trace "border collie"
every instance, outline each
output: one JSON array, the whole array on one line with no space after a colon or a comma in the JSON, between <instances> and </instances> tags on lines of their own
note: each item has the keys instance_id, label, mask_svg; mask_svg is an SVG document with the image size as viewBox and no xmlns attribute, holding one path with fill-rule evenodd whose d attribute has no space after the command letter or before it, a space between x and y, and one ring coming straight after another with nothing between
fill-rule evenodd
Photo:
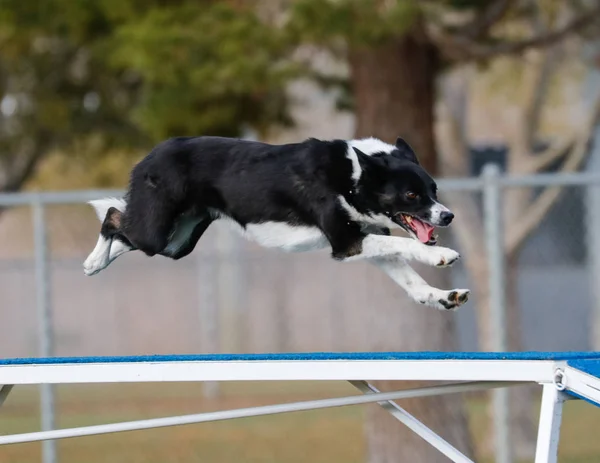
<instances>
[{"instance_id":1,"label":"border collie","mask_svg":"<svg viewBox=\"0 0 600 463\"><path fill-rule=\"evenodd\" d=\"M187 256L213 221L225 220L231 223L247 238L265 247L297 252L329 248L333 259L344 262L366 260L383 270L417 302L441 309L454 309L467 301L470 292L466 289L440 290L429 285L408 265L411 260L438 267L451 266L460 256L452 249L436 246L435 227L447 227L453 219L453 214L437 200L435 182L420 165L412 148L401 138L391 145L374 138L346 141L309 139L300 143L279 145L217 137L178 137L161 142L132 170L128 192L123 199L107 198L90 202L102 224L97 244L83 265L85 275L93 275L105 268L119 256L129 251L140 250L149 256L160 255L175 259ZM391 228L399 228L408 233L409 237L390 236Z\"/></svg>"}]
</instances>

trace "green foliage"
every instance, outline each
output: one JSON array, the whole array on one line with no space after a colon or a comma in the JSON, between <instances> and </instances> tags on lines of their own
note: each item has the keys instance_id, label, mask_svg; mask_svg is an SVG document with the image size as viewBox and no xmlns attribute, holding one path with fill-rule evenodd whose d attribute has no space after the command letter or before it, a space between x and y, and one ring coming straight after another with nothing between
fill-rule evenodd
<instances>
[{"instance_id":1,"label":"green foliage","mask_svg":"<svg viewBox=\"0 0 600 463\"><path fill-rule=\"evenodd\" d=\"M140 134L127 120L126 116L133 102L130 97L131 85L119 74L108 68L100 56L95 55L95 46L113 32L111 24L94 3L83 0L55 1L31 1L7 0L0 3L0 98L6 97L16 104L15 112L9 117L0 119L0 161L7 172L21 163L13 159L17 154L26 160L30 157L41 157L40 151L46 152L55 146L66 149L75 141L93 134L102 134L105 140L120 146L129 141L139 140Z\"/></svg>"},{"instance_id":2,"label":"green foliage","mask_svg":"<svg viewBox=\"0 0 600 463\"><path fill-rule=\"evenodd\" d=\"M285 85L301 71L289 58L293 45L282 30L261 22L252 9L237 7L226 2L190 2L176 6L146 8L143 15L132 18L122 23L108 45L111 50L110 63L118 69L132 71L141 77L143 83L133 118L154 139L161 139L174 134L214 134L238 136L245 124L264 132L273 123L289 123Z\"/></svg>"},{"instance_id":3,"label":"green foliage","mask_svg":"<svg viewBox=\"0 0 600 463\"><path fill-rule=\"evenodd\" d=\"M382 42L391 37L400 36L410 28L419 10L418 2L414 0L398 0L391 2L355 0L296 0L291 6L289 27L300 41L312 41L323 44L334 44L341 41L345 43L370 45Z\"/></svg>"}]
</instances>

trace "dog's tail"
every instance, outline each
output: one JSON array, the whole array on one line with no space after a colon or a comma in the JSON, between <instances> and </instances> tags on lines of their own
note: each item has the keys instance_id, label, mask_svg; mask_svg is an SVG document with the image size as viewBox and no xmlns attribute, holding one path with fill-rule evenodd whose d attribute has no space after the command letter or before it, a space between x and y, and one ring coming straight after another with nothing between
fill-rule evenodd
<instances>
[{"instance_id":1,"label":"dog's tail","mask_svg":"<svg viewBox=\"0 0 600 463\"><path fill-rule=\"evenodd\" d=\"M104 222L108 211L111 207L117 209L119 212L124 213L126 209L127 204L125 200L126 199L110 197L101 199L89 201L88 203L93 207L100 222Z\"/></svg>"}]
</instances>

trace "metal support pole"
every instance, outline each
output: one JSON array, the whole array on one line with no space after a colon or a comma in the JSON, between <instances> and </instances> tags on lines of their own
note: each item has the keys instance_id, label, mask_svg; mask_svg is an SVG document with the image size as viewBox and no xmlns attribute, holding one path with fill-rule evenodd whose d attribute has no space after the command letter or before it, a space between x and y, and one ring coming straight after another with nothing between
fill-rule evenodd
<instances>
[{"instance_id":1,"label":"metal support pole","mask_svg":"<svg viewBox=\"0 0 600 463\"><path fill-rule=\"evenodd\" d=\"M597 283L600 278L600 237L597 232L600 226L600 182L589 182L585 189L586 197L586 233L587 253L589 265L591 300L590 328L591 346L592 350L600 350L600 287ZM596 64L600 56L600 40L596 40L584 47L584 57L588 65L587 75L583 87L584 108L590 112L600 87L600 69ZM597 126L594 133L593 140L591 144L587 169L589 173L596 174L600 173L600 126Z\"/></svg>"},{"instance_id":2,"label":"metal support pole","mask_svg":"<svg viewBox=\"0 0 600 463\"><path fill-rule=\"evenodd\" d=\"M536 451L535 463L557 463L558 448L564 398L564 394L558 390L555 384L545 384L543 387L543 392L539 423Z\"/></svg>"},{"instance_id":3,"label":"metal support pole","mask_svg":"<svg viewBox=\"0 0 600 463\"><path fill-rule=\"evenodd\" d=\"M499 166L495 164L486 164L483 170L484 185L483 194L483 208L489 275L489 307L491 318L490 332L493 337L493 349L500 352L507 351L508 346L507 337L505 293L505 265L503 229L503 220L501 173ZM510 439L508 390L504 389L493 391L493 418L495 433L495 449L496 463L513 463L512 445Z\"/></svg>"},{"instance_id":4,"label":"metal support pole","mask_svg":"<svg viewBox=\"0 0 600 463\"><path fill-rule=\"evenodd\" d=\"M201 252L197 253L198 284L201 333L201 342L203 353L218 353L219 349L219 324L218 275L219 271L218 264L218 255L219 249L214 245L207 255ZM219 393L219 383L212 381L203 382L203 396L208 399L217 397Z\"/></svg>"},{"instance_id":5,"label":"metal support pole","mask_svg":"<svg viewBox=\"0 0 600 463\"><path fill-rule=\"evenodd\" d=\"M589 286L591 294L590 320L590 347L594 350L600 350L600 285L597 284L600 279L600 237L597 232L600 228L600 184L591 184L586 189L587 212L585 217L586 223L586 233L587 251L589 270ZM592 145L589 162L589 169L596 171L600 171L600 128L597 128L595 136L595 141Z\"/></svg>"},{"instance_id":6,"label":"metal support pole","mask_svg":"<svg viewBox=\"0 0 600 463\"><path fill-rule=\"evenodd\" d=\"M37 308L38 324L39 357L52 357L54 352L52 318L51 293L50 287L51 283L50 270L48 264L48 247L44 205L38 197L32 204L34 235L36 304ZM40 389L41 425L42 431L49 431L55 428L55 415L54 392L52 384L41 384ZM57 463L57 458L55 441L49 440L42 443L42 463Z\"/></svg>"},{"instance_id":7,"label":"metal support pole","mask_svg":"<svg viewBox=\"0 0 600 463\"><path fill-rule=\"evenodd\" d=\"M245 352L243 330L244 325L241 321L242 313L242 302L246 264L241 260L242 251L241 238L231 229L224 229L218 233L216 238L218 245L219 258L220 262L218 276L218 281L226 282L226 284L218 285L219 328L220 338L219 346L221 351L234 352Z\"/></svg>"}]
</instances>

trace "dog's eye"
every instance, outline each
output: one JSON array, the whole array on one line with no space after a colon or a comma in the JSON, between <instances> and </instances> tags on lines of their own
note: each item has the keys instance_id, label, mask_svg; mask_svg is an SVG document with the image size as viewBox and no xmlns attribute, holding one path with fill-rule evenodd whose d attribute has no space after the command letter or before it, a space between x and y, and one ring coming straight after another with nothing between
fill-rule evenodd
<instances>
[{"instance_id":1,"label":"dog's eye","mask_svg":"<svg viewBox=\"0 0 600 463\"><path fill-rule=\"evenodd\" d=\"M408 199L412 200L416 199L418 195L415 193L411 191L407 191L405 195Z\"/></svg>"}]
</instances>

